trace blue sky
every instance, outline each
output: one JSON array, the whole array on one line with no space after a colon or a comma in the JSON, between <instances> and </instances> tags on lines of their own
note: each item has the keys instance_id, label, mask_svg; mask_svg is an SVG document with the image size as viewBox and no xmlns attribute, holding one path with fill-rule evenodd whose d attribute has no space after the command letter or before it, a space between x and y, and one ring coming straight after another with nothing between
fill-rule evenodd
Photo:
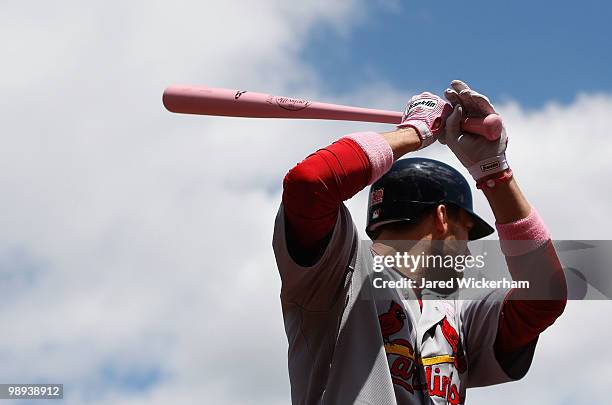
<instances>
[{"instance_id":1,"label":"blue sky","mask_svg":"<svg viewBox=\"0 0 612 405\"><path fill-rule=\"evenodd\" d=\"M612 29L610 25L612 6L609 2L588 0L576 2L528 1L508 1L494 2L477 0L457 2L398 2L394 7L373 7L365 13L367 17L348 33L340 33L332 27L320 25L312 29L308 46L304 50L302 56L307 63L312 64L330 91L347 92L361 83L377 78L392 82L397 88L418 91L430 90L441 92L451 79L460 78L499 101L510 99L518 101L525 107L538 107L550 99L565 104L572 102L578 92L612 91Z\"/></svg>"}]
</instances>

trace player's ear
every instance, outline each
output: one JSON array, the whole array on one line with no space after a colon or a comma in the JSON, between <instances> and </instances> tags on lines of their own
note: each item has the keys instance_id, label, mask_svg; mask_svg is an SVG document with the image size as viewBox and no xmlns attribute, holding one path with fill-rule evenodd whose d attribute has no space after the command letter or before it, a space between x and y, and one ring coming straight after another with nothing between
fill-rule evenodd
<instances>
[{"instance_id":1,"label":"player's ear","mask_svg":"<svg viewBox=\"0 0 612 405\"><path fill-rule=\"evenodd\" d=\"M447 207L443 204L439 204L434 211L433 219L435 228L437 233L441 235L446 236L449 230L449 220Z\"/></svg>"}]
</instances>

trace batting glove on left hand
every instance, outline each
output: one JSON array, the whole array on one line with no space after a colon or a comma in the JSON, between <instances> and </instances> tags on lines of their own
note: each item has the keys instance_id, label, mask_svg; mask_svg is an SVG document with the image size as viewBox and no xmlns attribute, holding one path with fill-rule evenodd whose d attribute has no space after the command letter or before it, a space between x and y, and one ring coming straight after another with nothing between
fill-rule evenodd
<instances>
[{"instance_id":1,"label":"batting glove on left hand","mask_svg":"<svg viewBox=\"0 0 612 405\"><path fill-rule=\"evenodd\" d=\"M412 127L416 130L422 142L419 150L433 143L444 131L446 119L450 114L452 110L451 105L438 96L428 92L424 92L411 98L408 103L398 128Z\"/></svg>"}]
</instances>

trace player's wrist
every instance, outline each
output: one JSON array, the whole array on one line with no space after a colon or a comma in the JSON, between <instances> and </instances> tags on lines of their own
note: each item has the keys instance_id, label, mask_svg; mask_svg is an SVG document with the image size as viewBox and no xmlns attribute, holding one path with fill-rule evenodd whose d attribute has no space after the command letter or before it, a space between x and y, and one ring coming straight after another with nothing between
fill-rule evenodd
<instances>
[{"instance_id":1,"label":"player's wrist","mask_svg":"<svg viewBox=\"0 0 612 405\"><path fill-rule=\"evenodd\" d=\"M507 169L494 173L488 175L478 180L476 184L477 188L482 190L493 189L501 187L505 184L510 182L513 178L513 173L511 169L507 167Z\"/></svg>"},{"instance_id":2,"label":"player's wrist","mask_svg":"<svg viewBox=\"0 0 612 405\"><path fill-rule=\"evenodd\" d=\"M430 145L435 142L436 138L435 134L433 132L429 127L426 122L420 121L422 120L409 119L398 126L398 129L411 128L415 131L419 139L420 142L418 150L424 148Z\"/></svg>"},{"instance_id":3,"label":"player's wrist","mask_svg":"<svg viewBox=\"0 0 612 405\"><path fill-rule=\"evenodd\" d=\"M422 142L420 137L415 129L411 127L405 127L401 128L397 128L396 130L384 133L381 134L389 144L393 152L394 160L401 158L405 154L415 151L421 148Z\"/></svg>"}]
</instances>

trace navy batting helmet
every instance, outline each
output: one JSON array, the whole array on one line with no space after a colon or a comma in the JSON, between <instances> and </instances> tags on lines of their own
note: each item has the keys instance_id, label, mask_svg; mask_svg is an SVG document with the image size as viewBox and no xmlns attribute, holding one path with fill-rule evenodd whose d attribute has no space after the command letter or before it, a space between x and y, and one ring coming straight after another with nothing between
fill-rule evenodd
<instances>
[{"instance_id":1,"label":"navy batting helmet","mask_svg":"<svg viewBox=\"0 0 612 405\"><path fill-rule=\"evenodd\" d=\"M442 162L431 159L418 157L402 159L395 162L390 170L370 187L366 232L371 238L376 228L384 224L402 221L409 221L417 219L426 210L439 204L452 204L463 209L470 214L474 221L474 225L468 236L470 240L482 238L494 232L493 228L473 212L473 204L471 191L468 182L457 170Z\"/></svg>"}]
</instances>

